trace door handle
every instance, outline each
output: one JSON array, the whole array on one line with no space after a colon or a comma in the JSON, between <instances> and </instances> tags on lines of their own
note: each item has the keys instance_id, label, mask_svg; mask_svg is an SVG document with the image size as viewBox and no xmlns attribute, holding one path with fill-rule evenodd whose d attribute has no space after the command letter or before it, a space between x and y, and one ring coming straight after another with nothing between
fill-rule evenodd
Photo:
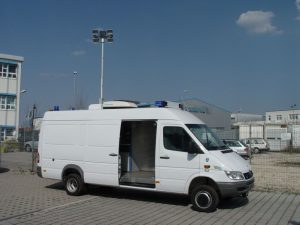
<instances>
[{"instance_id":1,"label":"door handle","mask_svg":"<svg viewBox=\"0 0 300 225\"><path fill-rule=\"evenodd\" d=\"M170 159L170 157L166 155L164 156L160 156L161 159Z\"/></svg>"},{"instance_id":2,"label":"door handle","mask_svg":"<svg viewBox=\"0 0 300 225\"><path fill-rule=\"evenodd\" d=\"M118 154L114 153L110 153L109 156L118 156Z\"/></svg>"}]
</instances>

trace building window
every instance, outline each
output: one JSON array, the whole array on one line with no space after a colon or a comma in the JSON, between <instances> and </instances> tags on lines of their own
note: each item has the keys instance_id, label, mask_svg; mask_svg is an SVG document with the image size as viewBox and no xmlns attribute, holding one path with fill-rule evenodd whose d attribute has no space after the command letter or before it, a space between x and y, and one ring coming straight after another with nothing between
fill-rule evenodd
<instances>
[{"instance_id":1,"label":"building window","mask_svg":"<svg viewBox=\"0 0 300 225\"><path fill-rule=\"evenodd\" d=\"M269 121L271 121L271 115L269 115L268 118Z\"/></svg>"},{"instance_id":2,"label":"building window","mask_svg":"<svg viewBox=\"0 0 300 225\"><path fill-rule=\"evenodd\" d=\"M282 115L277 115L277 120L282 120Z\"/></svg>"},{"instance_id":3,"label":"building window","mask_svg":"<svg viewBox=\"0 0 300 225\"><path fill-rule=\"evenodd\" d=\"M17 65L13 64L8 64L0 63L0 77L5 78L11 78L16 79L17 77Z\"/></svg>"},{"instance_id":4,"label":"building window","mask_svg":"<svg viewBox=\"0 0 300 225\"><path fill-rule=\"evenodd\" d=\"M6 78L7 77L8 69L8 64L1 64L0 62L0 77Z\"/></svg>"},{"instance_id":5,"label":"building window","mask_svg":"<svg viewBox=\"0 0 300 225\"><path fill-rule=\"evenodd\" d=\"M9 64L8 77L9 78L14 78L14 80L17 76L17 65L15 65L11 64L10 66Z\"/></svg>"},{"instance_id":6,"label":"building window","mask_svg":"<svg viewBox=\"0 0 300 225\"><path fill-rule=\"evenodd\" d=\"M13 127L2 127L1 129L1 133L0 140L3 141L7 139L8 137L12 137L14 136L15 128Z\"/></svg>"},{"instance_id":7,"label":"building window","mask_svg":"<svg viewBox=\"0 0 300 225\"><path fill-rule=\"evenodd\" d=\"M298 119L300 116L299 114L290 114L289 116L290 120L298 120Z\"/></svg>"},{"instance_id":8,"label":"building window","mask_svg":"<svg viewBox=\"0 0 300 225\"><path fill-rule=\"evenodd\" d=\"M16 109L16 97L14 96L0 96L0 109L5 110L12 110Z\"/></svg>"},{"instance_id":9,"label":"building window","mask_svg":"<svg viewBox=\"0 0 300 225\"><path fill-rule=\"evenodd\" d=\"M1 132L0 141L3 141L5 136L5 129L3 128L1 128Z\"/></svg>"}]
</instances>

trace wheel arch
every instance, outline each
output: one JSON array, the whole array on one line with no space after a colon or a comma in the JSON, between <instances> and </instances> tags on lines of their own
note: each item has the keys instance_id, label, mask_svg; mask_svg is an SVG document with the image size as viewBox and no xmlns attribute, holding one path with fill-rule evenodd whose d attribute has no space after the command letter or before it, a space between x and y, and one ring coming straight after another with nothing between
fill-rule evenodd
<instances>
[{"instance_id":1,"label":"wheel arch","mask_svg":"<svg viewBox=\"0 0 300 225\"><path fill-rule=\"evenodd\" d=\"M198 176L196 177L195 177L190 181L187 192L189 194L189 196L193 189L199 185L207 185L213 187L215 189L219 196L221 196L221 193L219 188L217 184L212 178L203 176Z\"/></svg>"},{"instance_id":2,"label":"wheel arch","mask_svg":"<svg viewBox=\"0 0 300 225\"><path fill-rule=\"evenodd\" d=\"M62 171L62 173L61 177L63 181L65 177L70 174L73 173L77 174L81 176L82 180L84 180L84 175L83 171L80 166L73 164L69 164L65 166Z\"/></svg>"}]
</instances>

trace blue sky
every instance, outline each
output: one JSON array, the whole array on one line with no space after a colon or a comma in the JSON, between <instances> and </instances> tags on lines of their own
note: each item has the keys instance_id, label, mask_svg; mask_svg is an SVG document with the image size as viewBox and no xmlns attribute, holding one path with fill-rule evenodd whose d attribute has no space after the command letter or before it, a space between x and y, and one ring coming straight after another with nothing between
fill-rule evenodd
<instances>
[{"instance_id":1,"label":"blue sky","mask_svg":"<svg viewBox=\"0 0 300 225\"><path fill-rule=\"evenodd\" d=\"M25 60L23 67L22 88L28 91L21 98L21 118L33 103L37 104L41 113L57 104L63 109L73 104L73 70L79 73L78 90L88 104L97 103L99 96L100 46L90 42L92 28L98 27L104 29L114 29L114 44L105 44L104 75L104 96L106 100L127 99L143 101L165 100L177 100L181 98L198 98L233 112L238 111L256 113L280 109L288 109L295 103L300 108L300 43L300 1L290 0L229 0L225 1L207 0L170 1L164 0L143 1L139 0L111 0L107 1L95 0L64 0L32 1L11 0L1 2L0 15L0 53L24 56Z\"/></svg>"}]
</instances>

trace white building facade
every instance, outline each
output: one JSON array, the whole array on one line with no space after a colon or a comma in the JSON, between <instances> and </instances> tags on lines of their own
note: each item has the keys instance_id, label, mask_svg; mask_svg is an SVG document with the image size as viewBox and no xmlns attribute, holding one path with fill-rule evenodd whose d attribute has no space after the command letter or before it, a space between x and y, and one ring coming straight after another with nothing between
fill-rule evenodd
<instances>
[{"instance_id":1,"label":"white building facade","mask_svg":"<svg viewBox=\"0 0 300 225\"><path fill-rule=\"evenodd\" d=\"M286 110L276 111L266 112L266 122L276 123L295 124L300 124L300 109L292 109L290 110Z\"/></svg>"},{"instance_id":2,"label":"white building facade","mask_svg":"<svg viewBox=\"0 0 300 225\"><path fill-rule=\"evenodd\" d=\"M10 138L17 137L18 135L19 119L20 97L21 79L22 65L24 58L19 56L9 55L0 53L0 119L1 141Z\"/></svg>"},{"instance_id":3,"label":"white building facade","mask_svg":"<svg viewBox=\"0 0 300 225\"><path fill-rule=\"evenodd\" d=\"M264 138L269 144L271 151L281 151L290 148L300 149L300 109L291 109L289 110L283 110L266 112L265 117L265 121L258 121L238 122L233 125L239 128L239 139L246 139L253 138L251 139L260 138Z\"/></svg>"}]
</instances>

